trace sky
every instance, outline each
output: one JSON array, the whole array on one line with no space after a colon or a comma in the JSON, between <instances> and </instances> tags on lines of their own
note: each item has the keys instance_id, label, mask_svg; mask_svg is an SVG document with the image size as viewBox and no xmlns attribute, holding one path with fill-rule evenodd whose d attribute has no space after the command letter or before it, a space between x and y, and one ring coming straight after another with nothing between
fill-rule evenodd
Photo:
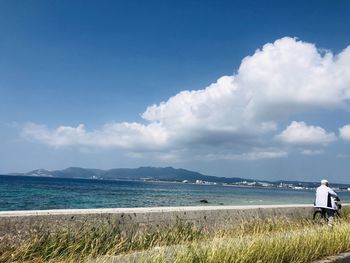
<instances>
[{"instance_id":1,"label":"sky","mask_svg":"<svg viewBox=\"0 0 350 263\"><path fill-rule=\"evenodd\" d=\"M0 5L0 173L23 172L40 168L52 170L73 166L107 169L111 168L148 166L185 168L209 175L274 180L292 180L315 181L326 178L332 182L349 183L350 159L350 9L350 1L212 1L208 0L198 1L64 1L28 1L4 0Z\"/></svg>"}]
</instances>

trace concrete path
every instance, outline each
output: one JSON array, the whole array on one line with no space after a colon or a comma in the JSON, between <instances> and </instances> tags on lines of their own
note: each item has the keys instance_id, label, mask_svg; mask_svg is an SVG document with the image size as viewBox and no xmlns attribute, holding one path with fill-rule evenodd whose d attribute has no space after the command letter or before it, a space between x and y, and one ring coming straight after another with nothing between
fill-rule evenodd
<instances>
[{"instance_id":1,"label":"concrete path","mask_svg":"<svg viewBox=\"0 0 350 263\"><path fill-rule=\"evenodd\" d=\"M135 252L128 254L124 255L112 256L99 259L88 262L89 263L130 263L139 262L142 257L146 256L150 257L155 256L159 253L169 255L169 262L171 262L171 256L176 250L181 249L181 246L172 246L165 248L154 248L150 250L146 251L139 252ZM346 252L335 256L330 256L325 259L321 260L314 261L313 263L350 263L350 252Z\"/></svg>"},{"instance_id":2,"label":"concrete path","mask_svg":"<svg viewBox=\"0 0 350 263\"><path fill-rule=\"evenodd\" d=\"M350 263L350 252L345 252L347 253L344 253L334 256L327 257L326 259L316 261L313 263Z\"/></svg>"},{"instance_id":3,"label":"concrete path","mask_svg":"<svg viewBox=\"0 0 350 263\"><path fill-rule=\"evenodd\" d=\"M170 212L174 212L181 211L185 212L190 211L201 211L224 210L248 210L253 209L276 208L299 208L297 207L303 208L312 207L312 205L294 204L290 204L288 205L259 205L237 206L193 206L171 207L161 207L139 208L108 208L86 209L66 209L44 210L34 210L12 211L0 211L0 217L12 217L17 216L21 217L25 216L46 215L62 215L67 214L72 215L93 214L116 213L123 213L127 214L138 213L149 213Z\"/></svg>"}]
</instances>

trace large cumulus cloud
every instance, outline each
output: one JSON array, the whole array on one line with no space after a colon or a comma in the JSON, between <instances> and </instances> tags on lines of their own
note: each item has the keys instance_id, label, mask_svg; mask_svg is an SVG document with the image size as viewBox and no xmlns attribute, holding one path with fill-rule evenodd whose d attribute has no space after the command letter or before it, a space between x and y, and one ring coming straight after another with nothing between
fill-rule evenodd
<instances>
[{"instance_id":1,"label":"large cumulus cloud","mask_svg":"<svg viewBox=\"0 0 350 263\"><path fill-rule=\"evenodd\" d=\"M350 96L350 46L335 56L331 51L320 50L313 44L304 42L293 38L286 37L265 45L251 56L243 59L237 73L219 78L216 82L201 90L183 91L163 102L148 107L142 115L145 124L128 122L107 124L97 130L89 131L82 125L71 127L64 126L52 129L33 123L28 124L23 130L24 136L55 147L73 146L100 147L113 147L122 149L128 152L180 152L189 151L213 158L252 159L282 157L286 156L285 150L279 149L271 142L276 135L279 122L298 113L318 110L347 109ZM318 143L325 145L335 140L334 135L325 133ZM324 131L320 126L311 132L319 132L317 136ZM296 142L309 144L308 140L292 139ZM312 144L317 144L318 140L312 140Z\"/></svg>"},{"instance_id":2,"label":"large cumulus cloud","mask_svg":"<svg viewBox=\"0 0 350 263\"><path fill-rule=\"evenodd\" d=\"M280 134L276 138L280 141L287 144L304 146L309 145L327 145L332 142L336 140L336 135L333 133L329 133L321 127L316 126L308 125L304 122L298 122L294 121Z\"/></svg>"},{"instance_id":3,"label":"large cumulus cloud","mask_svg":"<svg viewBox=\"0 0 350 263\"><path fill-rule=\"evenodd\" d=\"M349 142L350 140L350 125L348 124L344 126L339 129L339 131L340 137L344 140Z\"/></svg>"}]
</instances>

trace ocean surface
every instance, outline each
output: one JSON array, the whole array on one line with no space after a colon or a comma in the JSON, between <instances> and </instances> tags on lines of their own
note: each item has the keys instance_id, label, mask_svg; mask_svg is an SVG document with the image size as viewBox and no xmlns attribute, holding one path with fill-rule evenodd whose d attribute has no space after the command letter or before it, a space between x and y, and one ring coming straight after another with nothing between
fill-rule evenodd
<instances>
[{"instance_id":1,"label":"ocean surface","mask_svg":"<svg viewBox=\"0 0 350 263\"><path fill-rule=\"evenodd\" d=\"M54 209L83 208L109 208L132 207L177 206L218 205L248 205L271 204L312 204L315 196L314 190L301 190L266 188L259 188L239 187L215 185L201 185L177 183L159 182L123 181L72 179L14 176L0 176L0 211L19 210ZM350 192L339 193L343 203L350 203ZM203 199L207 200L209 204L204 204L199 201Z\"/></svg>"}]
</instances>

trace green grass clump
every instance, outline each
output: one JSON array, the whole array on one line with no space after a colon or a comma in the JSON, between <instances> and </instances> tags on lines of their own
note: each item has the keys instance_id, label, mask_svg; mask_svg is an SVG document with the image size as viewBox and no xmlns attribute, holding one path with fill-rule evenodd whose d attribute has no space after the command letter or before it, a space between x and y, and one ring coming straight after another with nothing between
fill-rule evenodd
<instances>
[{"instance_id":1,"label":"green grass clump","mask_svg":"<svg viewBox=\"0 0 350 263\"><path fill-rule=\"evenodd\" d=\"M198 241L192 242L184 246L169 248L164 248L156 254L152 253L146 251L142 256L142 262L168 262L185 263L189 262L208 263L236 262L243 263L263 262L274 263L287 262L300 263L311 262L315 260L338 254L343 252L350 251L350 218L348 212L344 212L341 221L338 221L333 228L329 228L326 224L316 224L310 220L302 220L258 219L241 223L239 229L221 231L212 238L205 241Z\"/></svg>"},{"instance_id":2,"label":"green grass clump","mask_svg":"<svg viewBox=\"0 0 350 263\"><path fill-rule=\"evenodd\" d=\"M86 259L98 257L102 255L116 255L133 251L143 250L157 246L166 246L179 243L189 242L201 239L203 235L201 231L195 228L189 223L182 223L178 222L174 226L166 228L146 229L143 232L129 233L122 232L117 228L107 224L98 226L85 226L78 230L64 230L54 233L46 233L35 237L19 247L6 247L2 253L0 252L0 262L56 262L60 261L67 262L85 262Z\"/></svg>"},{"instance_id":3,"label":"green grass clump","mask_svg":"<svg viewBox=\"0 0 350 263\"><path fill-rule=\"evenodd\" d=\"M155 227L136 232L122 232L117 228L107 224L96 226L85 226L78 230L70 229L52 233L47 233L40 235L17 247L7 247L0 251L0 262L85 262L97 259L101 261L112 256L119 255L122 262L133 257L145 262L215 262L309 262L316 259L350 250L350 218L349 213L344 211L342 220L336 224L332 230L325 225L315 224L310 220L306 219L271 218L265 219L243 219L239 222L227 222L227 226L223 229L198 229L192 223L177 222L174 226L155 228Z\"/></svg>"},{"instance_id":4,"label":"green grass clump","mask_svg":"<svg viewBox=\"0 0 350 263\"><path fill-rule=\"evenodd\" d=\"M144 262L177 262L181 263L192 262L206 262L210 263L233 262L267 262L271 263L288 262L311 262L318 259L350 250L350 223L338 225L333 229L329 229L327 226L311 228L303 228L299 230L286 231L274 233L255 234L250 236L227 237L217 238L204 243L200 242L195 242L178 250L172 255L171 260L164 254L156 258L145 257Z\"/></svg>"}]
</instances>

